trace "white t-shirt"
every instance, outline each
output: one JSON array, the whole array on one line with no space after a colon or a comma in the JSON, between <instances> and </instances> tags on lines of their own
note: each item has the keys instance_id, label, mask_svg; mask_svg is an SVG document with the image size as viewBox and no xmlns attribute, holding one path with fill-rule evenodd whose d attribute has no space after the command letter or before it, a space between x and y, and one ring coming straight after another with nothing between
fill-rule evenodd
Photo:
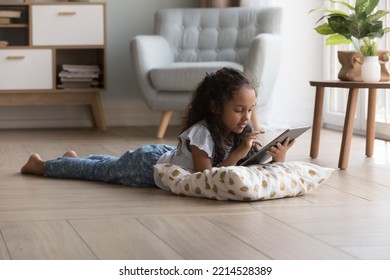
<instances>
[{"instance_id":1,"label":"white t-shirt","mask_svg":"<svg viewBox=\"0 0 390 280\"><path fill-rule=\"evenodd\" d=\"M184 167L190 171L194 173L194 168L192 154L190 150L188 149L188 145L193 145L204 151L211 158L213 157L214 149L214 143L207 127L205 121L200 121L179 135L179 142L178 147L174 150L166 153L159 158L157 164L166 163L170 163ZM155 172L154 176L154 180L157 186L163 189L170 190L164 186L159 176Z\"/></svg>"}]
</instances>

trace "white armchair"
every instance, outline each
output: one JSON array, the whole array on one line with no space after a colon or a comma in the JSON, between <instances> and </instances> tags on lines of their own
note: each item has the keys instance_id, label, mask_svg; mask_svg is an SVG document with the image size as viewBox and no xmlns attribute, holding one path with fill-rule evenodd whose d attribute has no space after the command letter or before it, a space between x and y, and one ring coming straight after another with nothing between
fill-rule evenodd
<instances>
[{"instance_id":1,"label":"white armchair","mask_svg":"<svg viewBox=\"0 0 390 280\"><path fill-rule=\"evenodd\" d=\"M257 104L261 106L269 102L279 70L282 40L280 35L281 19L282 12L280 7L250 8L240 7L236 8L203 8L181 9L167 9L158 11L155 16L155 35L139 35L133 38L130 43L130 51L133 68L140 91L146 103L151 110L163 112L157 135L158 139L163 137L172 115L173 111L183 111L189 103L192 93L207 71L215 71L223 67L231 67L252 73L260 85ZM254 128L259 129L259 123L255 112L252 117Z\"/></svg>"}]
</instances>

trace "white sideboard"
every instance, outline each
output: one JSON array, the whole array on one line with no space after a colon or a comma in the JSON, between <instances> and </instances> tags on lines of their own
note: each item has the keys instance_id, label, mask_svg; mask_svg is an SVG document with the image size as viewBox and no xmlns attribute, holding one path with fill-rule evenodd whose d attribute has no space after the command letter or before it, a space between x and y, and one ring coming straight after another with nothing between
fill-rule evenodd
<instances>
[{"instance_id":1,"label":"white sideboard","mask_svg":"<svg viewBox=\"0 0 390 280\"><path fill-rule=\"evenodd\" d=\"M7 15L7 11L11 11L9 22L0 22L0 106L67 105L85 105L90 106L95 125L102 130L106 129L105 121L100 98L100 92L107 90L106 57L106 3L102 2L38 2L12 3L0 1L0 14ZM73 78L71 83L61 76L64 65L84 68L93 66L99 69L94 75L93 82L89 83L84 81L93 78ZM20 16L13 17L12 15L15 11L19 11ZM79 76L84 77L84 73L75 73Z\"/></svg>"}]
</instances>

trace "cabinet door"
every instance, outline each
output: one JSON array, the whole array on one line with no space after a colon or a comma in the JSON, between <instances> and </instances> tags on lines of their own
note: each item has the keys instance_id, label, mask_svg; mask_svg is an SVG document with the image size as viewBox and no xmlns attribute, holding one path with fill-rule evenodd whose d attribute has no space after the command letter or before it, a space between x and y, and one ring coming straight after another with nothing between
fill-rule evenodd
<instances>
[{"instance_id":1,"label":"cabinet door","mask_svg":"<svg viewBox=\"0 0 390 280\"><path fill-rule=\"evenodd\" d=\"M26 49L17 49L9 50L5 49L0 51L0 90L22 90L53 89L52 50L48 49L36 49L32 50Z\"/></svg>"},{"instance_id":2,"label":"cabinet door","mask_svg":"<svg viewBox=\"0 0 390 280\"><path fill-rule=\"evenodd\" d=\"M33 46L72 45L104 45L104 10L103 5L32 5L32 42Z\"/></svg>"}]
</instances>

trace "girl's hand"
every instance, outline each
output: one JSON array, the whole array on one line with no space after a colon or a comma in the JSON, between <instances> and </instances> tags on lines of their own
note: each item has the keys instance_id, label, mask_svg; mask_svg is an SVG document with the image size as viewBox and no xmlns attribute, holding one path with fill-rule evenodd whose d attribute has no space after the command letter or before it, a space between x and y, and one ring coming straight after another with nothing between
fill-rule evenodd
<instances>
[{"instance_id":1,"label":"girl's hand","mask_svg":"<svg viewBox=\"0 0 390 280\"><path fill-rule=\"evenodd\" d=\"M255 131L251 131L253 132L248 133L246 139L242 142L240 146L235 149L225 160L218 165L219 166L232 166L236 165L238 161L246 157L250 150L251 150L252 146L257 145L262 146L261 142L257 139L256 140L256 136L264 132Z\"/></svg>"},{"instance_id":2,"label":"girl's hand","mask_svg":"<svg viewBox=\"0 0 390 280\"><path fill-rule=\"evenodd\" d=\"M239 159L246 157L249 152L254 145L258 145L258 146L262 147L262 143L256 138L256 136L265 132L253 131L251 132L249 132L246 138L237 149L238 150L242 153L242 157Z\"/></svg>"},{"instance_id":3,"label":"girl's hand","mask_svg":"<svg viewBox=\"0 0 390 280\"><path fill-rule=\"evenodd\" d=\"M274 146L269 149L268 152L272 157L272 160L275 162L284 162L286 156L287 150L293 146L295 142L295 140L290 141L290 138L288 138L282 143L278 143Z\"/></svg>"}]
</instances>

